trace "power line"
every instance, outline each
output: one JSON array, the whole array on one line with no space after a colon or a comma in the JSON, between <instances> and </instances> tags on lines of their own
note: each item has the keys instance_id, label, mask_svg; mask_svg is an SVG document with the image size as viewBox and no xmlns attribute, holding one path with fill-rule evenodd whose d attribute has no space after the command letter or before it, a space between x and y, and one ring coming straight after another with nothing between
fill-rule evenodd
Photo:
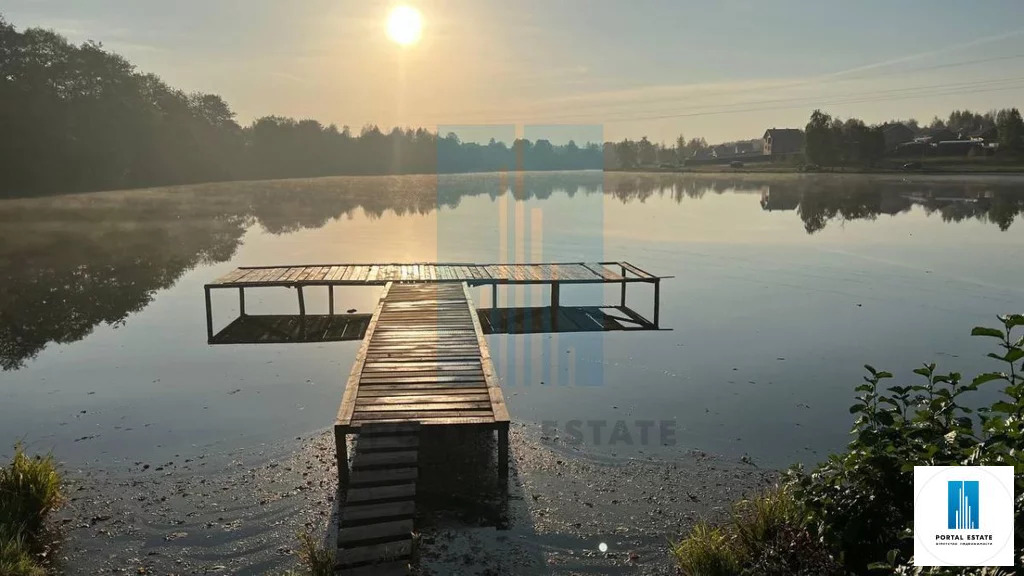
<instances>
[{"instance_id":1,"label":"power line","mask_svg":"<svg viewBox=\"0 0 1024 576\"><path fill-rule=\"evenodd\" d=\"M858 103L974 93L981 93L1024 88L1020 83L1024 81L1024 76L983 81L938 84L883 90L875 90L830 97L808 97L765 100L715 106L709 105L678 107L671 111L636 111L625 116L610 116L597 113L561 114L556 117L558 121L570 119L593 119L608 123L717 115L748 112ZM500 122L529 122L536 121L524 118L502 117Z\"/></svg>"},{"instance_id":2,"label":"power line","mask_svg":"<svg viewBox=\"0 0 1024 576\"><path fill-rule=\"evenodd\" d=\"M908 76L921 72L960 67L984 63L1024 58L1024 54L1002 56L985 58L952 63L948 63L916 68L836 78L832 74L822 75L812 78L784 84L773 85L757 88L698 92L690 96L668 96L651 99L644 99L640 102L622 102L606 104L597 103L572 105L574 109L608 106L632 106L643 105L657 102L674 101L690 97L697 98L720 95L734 95L752 93L757 93L817 84L822 85L833 85L845 82L858 81L896 75ZM736 103L741 106L750 103Z\"/></svg>"},{"instance_id":3,"label":"power line","mask_svg":"<svg viewBox=\"0 0 1024 576\"><path fill-rule=\"evenodd\" d=\"M1024 81L1024 77L1006 79L922 86L883 90L875 90L830 97L807 97L758 101L733 104L716 107L697 107L696 109L712 108L707 114L721 114L749 110L745 108L733 108L737 106L745 106L769 104L781 104L788 103L797 106L810 105L843 104L845 99L872 96L880 96L877 101L885 101L890 94L894 100L906 93L914 93L926 90L935 90L921 95L922 96L938 95L942 91L956 89L964 89L964 93L969 93L973 91L982 92L984 88L997 87L1010 84L1014 84ZM616 121L656 119L664 116L648 116L636 117L629 116L618 118L611 118L606 121ZM642 114L652 114L658 111L638 112ZM701 114L678 114L682 116L692 116ZM675 117L676 113L669 113L666 117ZM684 108L679 110L695 110L692 108Z\"/></svg>"},{"instance_id":4,"label":"power line","mask_svg":"<svg viewBox=\"0 0 1024 576\"><path fill-rule=\"evenodd\" d=\"M966 87L982 87L995 84L1002 84L1024 80L1024 77L1005 79L996 79L973 82L947 83L899 88L848 93L844 95L824 96L808 96L743 102L715 105L702 105L677 107L667 110L632 111L625 119L634 114L651 114L689 112L705 110L727 112L732 108L758 105L802 102L812 104L823 100L821 99L855 97L869 95L895 94L907 92L914 92L922 90L947 89ZM562 117L585 117L590 115L584 114L577 114ZM613 114L610 119L618 119Z\"/></svg>"},{"instance_id":5,"label":"power line","mask_svg":"<svg viewBox=\"0 0 1024 576\"><path fill-rule=\"evenodd\" d=\"M639 102L595 103L584 103L568 104L573 110L629 106L634 107L664 101L676 101L688 98L701 98L718 95L735 95L755 92L759 93L787 88L791 88L819 83L825 85L833 85L845 82L897 75L910 75L921 72L960 67L990 62L1011 60L1024 58L1024 54L1015 54L990 57L900 70L861 75L829 80L825 83L820 81L832 78L834 74L821 76L796 82L758 88L699 92L691 96L667 96L651 99L643 99ZM552 114L561 119L573 117L593 117L597 114L608 115L597 112L588 114L582 113L566 116L555 111L541 112L540 115ZM502 111L488 111L482 109L468 113L469 117L482 115L491 119L495 114L500 115ZM782 102L791 100L787 98L767 101L743 102L732 104L734 106L747 106L769 102ZM705 104L695 108L717 108L724 105ZM662 110L650 110L642 113L651 114L663 112ZM893 90L915 90L923 87L909 87ZM696 107L688 107L684 110L690 110ZM465 113L462 121L467 121ZM627 112L629 113L639 112L635 110ZM884 90L880 92L888 92L892 90ZM612 113L627 113L626 111ZM818 97L804 97L813 99ZM530 115L537 116L536 112Z\"/></svg>"},{"instance_id":6,"label":"power line","mask_svg":"<svg viewBox=\"0 0 1024 576\"><path fill-rule=\"evenodd\" d=\"M972 93L984 93L1020 89L1024 88L1024 84L1020 85L977 90L969 90L965 89L943 93L927 94L913 94L883 98L827 102L822 102L821 105L838 105L901 100L930 97L956 95ZM771 107L701 113L655 116L643 118L612 120L605 123L616 123L630 121L662 119L688 117L718 115L732 113L741 113L761 111L791 109L804 107L806 105L782 105Z\"/></svg>"}]
</instances>

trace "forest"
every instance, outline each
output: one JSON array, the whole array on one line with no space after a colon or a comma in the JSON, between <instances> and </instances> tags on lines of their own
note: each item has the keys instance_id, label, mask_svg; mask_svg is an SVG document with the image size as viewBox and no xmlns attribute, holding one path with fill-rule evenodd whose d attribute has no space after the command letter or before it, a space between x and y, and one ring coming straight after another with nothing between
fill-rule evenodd
<instances>
[{"instance_id":1,"label":"forest","mask_svg":"<svg viewBox=\"0 0 1024 576\"><path fill-rule=\"evenodd\" d=\"M604 155L600 143L554 145L548 140L477 143L460 141L453 132L442 136L423 128L382 130L369 124L355 134L346 126L324 125L315 120L265 116L241 127L228 103L217 94L187 93L169 86L155 75L141 72L125 59L93 41L75 45L56 32L32 27L19 32L0 15L0 134L0 197L145 187L215 181L348 175L468 172L523 169L527 170L602 169Z\"/></svg>"},{"instance_id":2,"label":"forest","mask_svg":"<svg viewBox=\"0 0 1024 576\"><path fill-rule=\"evenodd\" d=\"M443 135L425 128L393 128L386 131L370 123L354 133L349 127L270 115L240 126L229 104L217 94L187 93L169 86L156 75L140 72L130 62L93 41L75 45L56 32L34 27L19 31L0 16L0 134L0 198L234 180L255 180L342 175L425 174L526 170L591 170L679 165L721 148L730 156L732 145L710 146L704 138L677 138L674 146L649 141L646 137L618 142L554 144L548 140L478 143L461 141L454 132ZM919 136L946 129L955 134L975 134L991 128L998 132L1000 155L1018 155L1024 148L1024 122L1016 108L981 114L962 109L922 127L913 119L870 126L855 118L842 121L816 109L805 128L804 159L820 166L874 166L887 154L884 128L900 123ZM756 140L741 141L752 154L761 154Z\"/></svg>"}]
</instances>

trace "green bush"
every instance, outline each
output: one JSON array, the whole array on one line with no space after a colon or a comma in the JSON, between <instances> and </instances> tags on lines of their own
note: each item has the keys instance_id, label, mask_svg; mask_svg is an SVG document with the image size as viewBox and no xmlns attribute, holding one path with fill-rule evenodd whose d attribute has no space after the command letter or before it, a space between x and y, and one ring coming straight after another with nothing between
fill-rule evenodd
<instances>
[{"instance_id":1,"label":"green bush","mask_svg":"<svg viewBox=\"0 0 1024 576\"><path fill-rule=\"evenodd\" d=\"M939 374L932 363L914 371L922 379L919 383L880 389L883 381L893 378L892 374L866 366L869 374L857 389L861 394L850 412L858 415L852 431L854 438L845 454L833 455L809 474L797 467L788 472L787 481L821 539L840 557L848 569L861 574L871 566L891 571L897 565L909 565L913 547L913 466L918 465L1010 465L1015 467L1016 519L1015 548L1022 549L1021 515L1024 504L1024 462L1021 451L1024 444L1024 367L1018 364L1024 357L1024 336L1014 339L1015 328L1024 326L1024 315L999 316L1003 329L976 327L972 335L999 339L1000 352L987 355L1003 363L1007 371L982 373L966 384L959 373ZM964 405L965 396L992 382L1004 382L1003 398L976 413Z\"/></svg>"},{"instance_id":2,"label":"green bush","mask_svg":"<svg viewBox=\"0 0 1024 576\"><path fill-rule=\"evenodd\" d=\"M1003 328L974 327L972 335L998 339L999 351L987 355L1003 364L1005 370L981 373L966 383L960 373L939 374L933 363L913 371L921 378L917 383L884 387L882 383L894 375L870 367L850 412L857 415L847 451L831 456L808 473L798 466L788 470L778 493L740 504L730 526L721 530L701 524L687 538L672 548L682 574L697 576L727 574L862 574L874 571L890 574L933 576L952 574L990 575L1015 573L999 569L933 569L912 567L913 466L993 465L1015 467L1015 550L1024 551L1024 335L1014 335L1024 324L1024 315L999 316ZM1002 383L1002 397L990 406L974 411L964 401L981 386ZM1015 559L1018 572L1024 564L1024 555Z\"/></svg>"}]
</instances>

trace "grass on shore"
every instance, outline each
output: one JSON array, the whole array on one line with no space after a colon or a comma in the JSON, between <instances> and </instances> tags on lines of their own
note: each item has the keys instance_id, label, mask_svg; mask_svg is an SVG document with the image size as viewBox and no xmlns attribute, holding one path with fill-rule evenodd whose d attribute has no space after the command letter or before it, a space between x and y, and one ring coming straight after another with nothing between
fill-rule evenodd
<instances>
[{"instance_id":1,"label":"grass on shore","mask_svg":"<svg viewBox=\"0 0 1024 576\"><path fill-rule=\"evenodd\" d=\"M41 576L47 573L41 561L41 554L48 542L46 531L46 518L62 503L61 482L53 456L31 458L25 454L22 447L18 445L11 463L6 468L0 468L0 574L7 576Z\"/></svg>"},{"instance_id":2,"label":"grass on shore","mask_svg":"<svg viewBox=\"0 0 1024 576\"><path fill-rule=\"evenodd\" d=\"M302 568L301 570L293 570L286 572L283 576L333 576L335 555L332 548L321 545L313 534L307 531L300 531L297 536L299 541L298 555Z\"/></svg>"},{"instance_id":3,"label":"grass on shore","mask_svg":"<svg viewBox=\"0 0 1024 576\"><path fill-rule=\"evenodd\" d=\"M684 539L673 545L671 550L680 573L686 576L735 576L741 574L756 574L760 576L803 575L828 576L843 574L842 570L821 543L808 532L804 513L790 491L785 488L776 487L752 498L740 501L733 506L731 521L724 526L714 527L703 521L699 522Z\"/></svg>"}]
</instances>

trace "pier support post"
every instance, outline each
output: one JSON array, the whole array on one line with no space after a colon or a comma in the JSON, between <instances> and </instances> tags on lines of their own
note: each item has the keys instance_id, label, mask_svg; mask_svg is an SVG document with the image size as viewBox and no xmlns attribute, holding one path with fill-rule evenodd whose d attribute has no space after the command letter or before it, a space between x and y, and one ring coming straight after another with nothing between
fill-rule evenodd
<instances>
[{"instance_id":1,"label":"pier support post","mask_svg":"<svg viewBox=\"0 0 1024 576\"><path fill-rule=\"evenodd\" d=\"M299 307L299 338L304 341L306 337L306 330L305 307L303 288L302 286L296 286L297 290Z\"/></svg>"},{"instance_id":2,"label":"pier support post","mask_svg":"<svg viewBox=\"0 0 1024 576\"><path fill-rule=\"evenodd\" d=\"M558 330L558 321L560 301L560 283L554 281L551 286L550 329L556 333Z\"/></svg>"},{"instance_id":3,"label":"pier support post","mask_svg":"<svg viewBox=\"0 0 1024 576\"><path fill-rule=\"evenodd\" d=\"M498 442L497 467L498 475L498 479L501 484L501 489L503 492L508 491L509 469L509 423L505 422L500 424L497 430Z\"/></svg>"},{"instance_id":4,"label":"pier support post","mask_svg":"<svg viewBox=\"0 0 1024 576\"><path fill-rule=\"evenodd\" d=\"M626 307L626 292L627 284L624 280L621 284L621 288L620 307ZM625 279L626 271L625 266L620 266L621 270L621 276Z\"/></svg>"},{"instance_id":5,"label":"pier support post","mask_svg":"<svg viewBox=\"0 0 1024 576\"><path fill-rule=\"evenodd\" d=\"M347 436L346 429L340 426L335 426L336 453L339 485L339 492L343 494L347 490L349 481L348 455Z\"/></svg>"},{"instance_id":6,"label":"pier support post","mask_svg":"<svg viewBox=\"0 0 1024 576\"><path fill-rule=\"evenodd\" d=\"M660 279L656 279L654 282L654 306L653 321L655 328L659 327L660 298Z\"/></svg>"},{"instance_id":7,"label":"pier support post","mask_svg":"<svg viewBox=\"0 0 1024 576\"><path fill-rule=\"evenodd\" d=\"M211 289L208 285L204 287L205 295L206 317L206 324L208 339L208 343L212 343L213 337L213 324L212 317L211 294Z\"/></svg>"},{"instance_id":8,"label":"pier support post","mask_svg":"<svg viewBox=\"0 0 1024 576\"><path fill-rule=\"evenodd\" d=\"M491 308L494 309L498 308L498 299L497 282L492 285L492 304Z\"/></svg>"},{"instance_id":9,"label":"pier support post","mask_svg":"<svg viewBox=\"0 0 1024 576\"><path fill-rule=\"evenodd\" d=\"M239 304L240 316L246 316L245 303L244 287L239 287Z\"/></svg>"},{"instance_id":10,"label":"pier support post","mask_svg":"<svg viewBox=\"0 0 1024 576\"><path fill-rule=\"evenodd\" d=\"M328 285L329 309L329 315L334 315L334 307L335 303L334 300L334 296L333 285Z\"/></svg>"}]
</instances>

